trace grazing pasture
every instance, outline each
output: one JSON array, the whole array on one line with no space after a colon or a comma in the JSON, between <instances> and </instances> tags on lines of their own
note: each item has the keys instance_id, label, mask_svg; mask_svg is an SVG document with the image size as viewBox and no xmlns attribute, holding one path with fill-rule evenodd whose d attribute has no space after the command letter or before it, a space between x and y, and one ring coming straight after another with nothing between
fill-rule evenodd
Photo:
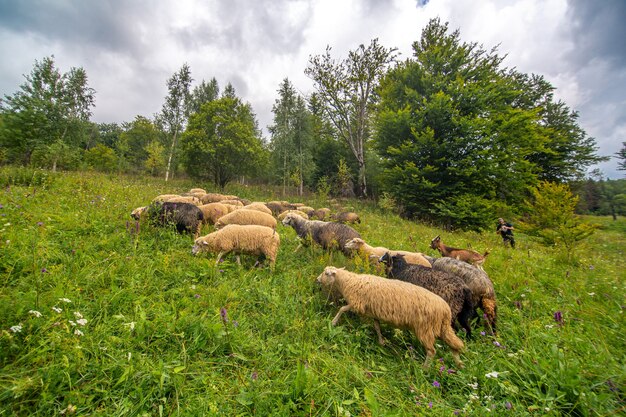
<instances>
[{"instance_id":1,"label":"grazing pasture","mask_svg":"<svg viewBox=\"0 0 626 417\"><path fill-rule=\"evenodd\" d=\"M327 297L314 281L329 264L360 273L380 274L363 257L347 258L339 251L326 251L317 245L301 247L294 230L279 223L280 244L275 269L254 267L255 257L243 257L239 266L232 254L215 266L215 254L192 255L193 236L131 219L132 209L147 205L159 194L180 194L198 186L214 193L209 184L86 173L29 173L2 167L0 177L0 416L90 415L94 416L151 415L367 416L398 415L468 416L487 415L512 416L545 415L605 416L624 414L626 405L626 299L626 220L592 219L603 227L582 245L573 264L559 248L545 248L518 232L516 250L503 247L495 229L481 233L452 233L402 219L365 201L348 201L362 222L352 225L369 244L438 255L429 245L433 235L464 248L491 249L484 268L493 282L498 303L498 335L493 338L482 320L473 324L473 339L467 340L462 331L456 333L464 340L463 369L456 369L449 350L437 341L437 358L429 369L421 369L426 354L413 334L381 323L386 345L379 346L372 323L348 311L336 327L330 322L344 302ZM231 185L223 193L255 201L285 200L268 189ZM330 206L326 200L287 198L314 208ZM202 236L214 230L211 225L203 225Z\"/></svg>"}]
</instances>

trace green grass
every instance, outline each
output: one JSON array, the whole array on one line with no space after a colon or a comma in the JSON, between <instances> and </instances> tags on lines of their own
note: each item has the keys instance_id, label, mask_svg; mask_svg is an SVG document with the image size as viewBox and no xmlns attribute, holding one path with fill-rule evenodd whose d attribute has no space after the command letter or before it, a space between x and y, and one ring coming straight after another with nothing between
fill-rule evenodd
<instances>
[{"instance_id":1,"label":"green grass","mask_svg":"<svg viewBox=\"0 0 626 417\"><path fill-rule=\"evenodd\" d=\"M214 256L191 256L192 237L130 221L130 210L148 203L156 194L182 191L207 184L82 173L50 174L31 184L28 173L19 173L19 180L4 180L0 201L0 416L19 415L154 415L364 416L541 415L608 416L626 412L626 342L624 334L626 220L592 219L603 227L578 249L575 264L568 264L558 248L544 248L518 232L518 250L503 249L496 233L452 233L404 220L360 200L347 202L363 217L356 228L370 244L435 253L427 245L437 233L449 245L492 250L484 266L494 283L498 298L498 339L480 333L466 344L465 369L455 369L448 348L439 343L437 354L441 361L425 372L421 367L425 354L412 334L383 326L387 346L378 346L372 324L348 313L336 328L329 323L340 305L328 303L313 282L327 264L368 272L367 264L313 247L299 249L294 230L279 226L281 246L275 271L253 268L254 259L244 256L239 267L231 256L215 267ZM233 186L225 191L254 200L283 199L269 189ZM318 207L331 203L306 199L305 203ZM553 317L558 310L564 317L560 326ZM3 170L0 179L16 174ZM80 315L88 322L79 325Z\"/></svg>"}]
</instances>

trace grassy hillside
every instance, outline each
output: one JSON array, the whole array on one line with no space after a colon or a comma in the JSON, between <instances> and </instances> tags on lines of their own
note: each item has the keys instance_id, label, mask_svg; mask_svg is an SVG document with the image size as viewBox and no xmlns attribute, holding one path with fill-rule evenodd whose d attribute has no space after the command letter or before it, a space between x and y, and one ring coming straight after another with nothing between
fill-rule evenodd
<instances>
[{"instance_id":1,"label":"grassy hillside","mask_svg":"<svg viewBox=\"0 0 626 417\"><path fill-rule=\"evenodd\" d=\"M466 342L465 369L455 369L447 347L438 342L438 362L428 371L421 370L424 352L412 334L382 325L387 346L378 346L372 324L348 313L336 328L329 325L339 306L328 304L313 282L326 265L344 266L355 271L368 271L368 265L315 247L299 249L294 230L280 226L281 246L275 271L253 268L254 259L244 257L241 267L230 257L216 267L213 256L191 256L192 237L130 221L130 209L147 204L157 193L180 192L201 184L78 173L30 177L14 180L19 183L34 182L32 186L6 185L11 172L2 170L0 178L0 415L235 415L321 416L490 415L617 415L626 411L626 340L624 334L626 220L593 219L604 226L578 251L576 264L567 264L557 248L545 248L517 233L518 250L503 249L496 233L451 233L408 221L358 201L347 203L362 215L362 223L355 227L370 244L417 250L436 256L427 244L438 233L448 245L492 250L484 266L496 286L500 335L495 339L477 329L475 339ZM235 186L225 191L255 200L267 200L278 197L262 190ZM305 200L316 208L328 202Z\"/></svg>"}]
</instances>

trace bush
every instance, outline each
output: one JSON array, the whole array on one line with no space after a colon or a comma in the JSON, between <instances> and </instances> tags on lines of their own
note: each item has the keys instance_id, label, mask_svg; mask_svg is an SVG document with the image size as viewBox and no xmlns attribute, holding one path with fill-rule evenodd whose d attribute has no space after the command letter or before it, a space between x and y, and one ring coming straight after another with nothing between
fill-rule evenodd
<instances>
[{"instance_id":1,"label":"bush","mask_svg":"<svg viewBox=\"0 0 626 417\"><path fill-rule=\"evenodd\" d=\"M8 166L2 168L0 171L0 186L4 187L9 186L41 186L45 187L50 185L55 179L55 175L48 171L27 167L18 167Z\"/></svg>"}]
</instances>

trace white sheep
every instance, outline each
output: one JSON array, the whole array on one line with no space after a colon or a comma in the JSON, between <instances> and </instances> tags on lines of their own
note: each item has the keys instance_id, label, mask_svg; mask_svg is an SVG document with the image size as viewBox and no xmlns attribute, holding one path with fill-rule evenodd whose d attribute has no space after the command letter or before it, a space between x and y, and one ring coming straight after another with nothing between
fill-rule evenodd
<instances>
[{"instance_id":1,"label":"white sheep","mask_svg":"<svg viewBox=\"0 0 626 417\"><path fill-rule=\"evenodd\" d=\"M272 215L272 211L262 202L253 202L243 207L248 210L255 210L259 211Z\"/></svg>"},{"instance_id":2,"label":"white sheep","mask_svg":"<svg viewBox=\"0 0 626 417\"><path fill-rule=\"evenodd\" d=\"M271 268L274 268L278 251L280 244L280 235L273 229L268 227L255 225L240 225L230 224L217 231L196 239L192 251L193 255L203 252L219 253L215 264L218 264L222 257L231 252L237 253L237 262L240 263L239 254L247 254L259 256L263 256L269 259Z\"/></svg>"},{"instance_id":3,"label":"white sheep","mask_svg":"<svg viewBox=\"0 0 626 417\"><path fill-rule=\"evenodd\" d=\"M411 330L420 342L426 351L426 358L423 367L428 368L435 354L435 339L439 336L451 349L454 360L458 367L464 367L459 355L464 347L463 341L457 337L451 326L451 310L447 303L440 297L421 287L408 283L366 274L358 274L329 266L317 277L317 282L324 286L330 293L337 292L348 302L345 306L341 307L332 321L332 325L336 325L344 312L351 311L374 320L374 325L380 344L384 344L384 340L380 331L380 320L399 328Z\"/></svg>"},{"instance_id":4,"label":"white sheep","mask_svg":"<svg viewBox=\"0 0 626 417\"><path fill-rule=\"evenodd\" d=\"M259 225L269 227L275 229L277 224L276 219L271 215L255 210L247 210L243 208L234 211L219 218L215 223L216 230L228 224L251 225Z\"/></svg>"},{"instance_id":5,"label":"white sheep","mask_svg":"<svg viewBox=\"0 0 626 417\"><path fill-rule=\"evenodd\" d=\"M283 212L278 215L277 218L278 221L282 221L288 214L293 213L307 220L309 219L309 216L304 212L300 210L296 210L292 209Z\"/></svg>"},{"instance_id":6,"label":"white sheep","mask_svg":"<svg viewBox=\"0 0 626 417\"><path fill-rule=\"evenodd\" d=\"M345 246L349 249L366 254L371 261L377 263L382 256L389 252L391 256L400 255L404 255L404 261L409 264L421 265L430 268L432 264L424 257L423 253L398 250L390 250L384 247L373 247L368 244L361 238L354 238L347 242Z\"/></svg>"}]
</instances>

